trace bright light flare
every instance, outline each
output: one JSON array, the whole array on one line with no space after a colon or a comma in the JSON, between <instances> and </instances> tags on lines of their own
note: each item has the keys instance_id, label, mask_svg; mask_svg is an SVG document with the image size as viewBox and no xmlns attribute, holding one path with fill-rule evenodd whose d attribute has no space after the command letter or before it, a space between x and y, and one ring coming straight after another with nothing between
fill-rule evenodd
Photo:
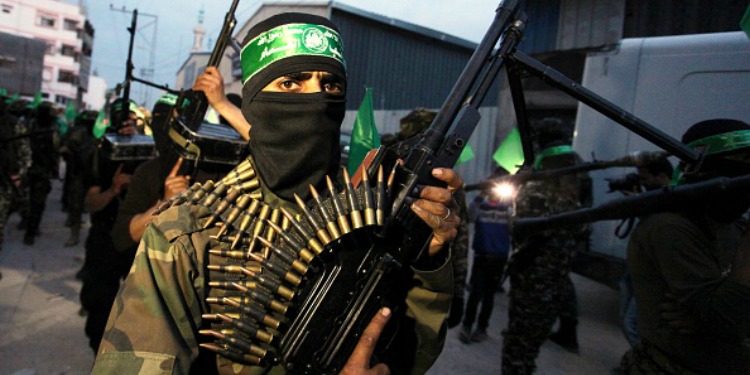
<instances>
[{"instance_id":1,"label":"bright light flare","mask_svg":"<svg viewBox=\"0 0 750 375\"><path fill-rule=\"evenodd\" d=\"M516 188L512 184L508 183L501 183L496 185L492 188L492 192L495 196L501 200L508 200L513 199L516 193Z\"/></svg>"}]
</instances>

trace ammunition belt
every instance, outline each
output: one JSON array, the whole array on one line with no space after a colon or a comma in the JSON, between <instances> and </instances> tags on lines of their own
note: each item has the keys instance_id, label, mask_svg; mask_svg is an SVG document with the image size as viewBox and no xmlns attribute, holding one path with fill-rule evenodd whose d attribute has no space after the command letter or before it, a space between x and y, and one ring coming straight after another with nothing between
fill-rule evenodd
<instances>
[{"instance_id":1,"label":"ammunition belt","mask_svg":"<svg viewBox=\"0 0 750 375\"><path fill-rule=\"evenodd\" d=\"M157 212L182 204L204 205L212 212L203 225L204 230L219 230L211 237L209 253L209 292L206 300L212 311L202 317L211 322L211 329L201 330L200 334L213 338L215 342L199 344L202 348L215 352L229 360L247 365L275 365L281 363L291 368L284 360L281 347L286 329L302 314L300 306L304 296L300 296L306 284L312 284L321 254L333 251L330 247L355 231L378 228L383 225L387 197L386 184L381 171L374 187L365 173L359 188L355 189L344 171L346 185L343 191L337 191L331 180L327 179L328 195L324 200L311 185L312 199L307 204L295 195L300 214L296 215L285 208L273 208L262 202L258 179L249 158L238 166L219 182L196 183L187 190L164 203Z\"/></svg>"}]
</instances>

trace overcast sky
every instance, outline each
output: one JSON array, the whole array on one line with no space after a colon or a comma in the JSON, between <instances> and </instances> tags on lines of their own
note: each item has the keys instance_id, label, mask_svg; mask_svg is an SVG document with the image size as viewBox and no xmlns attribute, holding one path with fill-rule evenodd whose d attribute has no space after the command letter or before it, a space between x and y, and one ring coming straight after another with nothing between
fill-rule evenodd
<instances>
[{"instance_id":1,"label":"overcast sky","mask_svg":"<svg viewBox=\"0 0 750 375\"><path fill-rule=\"evenodd\" d=\"M193 29L198 23L199 10L204 9L203 26L207 32L204 42L206 50L212 48L232 0L84 0L88 11L88 18L95 29L92 70L105 79L109 88L124 80L129 38L128 28L131 22L133 9L138 9L139 14L133 59L134 75L141 78L147 78L142 69L148 69L153 55L154 76L149 80L158 84L167 84L173 88L177 70L186 59L193 42ZM489 27L499 0L343 0L339 2L368 11L426 27L475 42L479 41ZM237 30L255 11L262 4L262 0L240 0L236 14L238 22ZM140 103L146 99L149 107L160 93L139 83L132 83L131 96ZM299 0L300 4L308 0ZM154 29L156 34L154 43Z\"/></svg>"}]
</instances>

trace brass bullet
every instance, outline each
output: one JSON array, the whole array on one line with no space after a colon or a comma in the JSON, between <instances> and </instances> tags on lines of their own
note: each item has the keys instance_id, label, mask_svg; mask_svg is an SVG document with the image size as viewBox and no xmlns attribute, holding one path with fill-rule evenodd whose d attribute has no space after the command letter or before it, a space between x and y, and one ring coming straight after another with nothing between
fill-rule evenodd
<instances>
[{"instance_id":1,"label":"brass bullet","mask_svg":"<svg viewBox=\"0 0 750 375\"><path fill-rule=\"evenodd\" d=\"M264 267L272 273L275 274L284 280L297 287L302 281L301 276L289 271L289 269L282 266L277 263L261 257L256 254L252 253L248 253L248 256L252 259L260 263L262 267Z\"/></svg>"},{"instance_id":2,"label":"brass bullet","mask_svg":"<svg viewBox=\"0 0 750 375\"><path fill-rule=\"evenodd\" d=\"M224 234L230 229L234 227L234 222L249 204L252 199L247 195L241 195L236 204L230 211L226 218L222 227L218 233L218 235Z\"/></svg>"},{"instance_id":3,"label":"brass bullet","mask_svg":"<svg viewBox=\"0 0 750 375\"><path fill-rule=\"evenodd\" d=\"M236 283L241 285L249 289L254 289L257 287L257 283L254 281L245 281L238 280L234 281L211 281L208 283L209 287L223 289L237 289L231 283Z\"/></svg>"},{"instance_id":4,"label":"brass bullet","mask_svg":"<svg viewBox=\"0 0 750 375\"><path fill-rule=\"evenodd\" d=\"M288 300L292 300L294 296L294 291L281 284L279 281L260 275L256 272L244 267L240 267L240 271L244 274L250 277L254 280L259 284L267 288L273 292Z\"/></svg>"},{"instance_id":5,"label":"brass bullet","mask_svg":"<svg viewBox=\"0 0 750 375\"><path fill-rule=\"evenodd\" d=\"M375 206L373 194L371 188L369 177L367 172L364 166L362 166L361 175L362 173L362 186L364 197L364 207L365 224L369 226L370 225L376 225L375 212Z\"/></svg>"},{"instance_id":6,"label":"brass bullet","mask_svg":"<svg viewBox=\"0 0 750 375\"><path fill-rule=\"evenodd\" d=\"M257 237L257 240L264 246L272 251L278 255L278 257L293 269L303 275L308 271L309 267L304 264L296 259L295 255L290 251L285 249L281 249L275 246L269 241L261 237Z\"/></svg>"},{"instance_id":7,"label":"brass bullet","mask_svg":"<svg viewBox=\"0 0 750 375\"><path fill-rule=\"evenodd\" d=\"M221 340L242 351L261 358L265 356L266 350L258 346L253 344L246 340L233 335L229 335L209 329L210 330L199 330L200 334L213 337L217 339Z\"/></svg>"},{"instance_id":8,"label":"brass bullet","mask_svg":"<svg viewBox=\"0 0 750 375\"><path fill-rule=\"evenodd\" d=\"M287 233L274 223L266 220L266 224L270 226L272 230L279 234L289 247L291 247L299 257L309 264L316 256L311 252L303 245L292 236Z\"/></svg>"},{"instance_id":9,"label":"brass bullet","mask_svg":"<svg viewBox=\"0 0 750 375\"><path fill-rule=\"evenodd\" d=\"M295 192L294 196L296 202L302 211L308 222L316 233L316 235L320 240L324 246L328 244L331 240L326 230L323 225L312 213L307 206Z\"/></svg>"},{"instance_id":10,"label":"brass bullet","mask_svg":"<svg viewBox=\"0 0 750 375\"><path fill-rule=\"evenodd\" d=\"M226 193L227 189L228 189L226 185L220 182L215 186L215 188L211 190L205 198L205 199L202 203L204 206L209 207L211 206Z\"/></svg>"},{"instance_id":11,"label":"brass bullet","mask_svg":"<svg viewBox=\"0 0 750 375\"><path fill-rule=\"evenodd\" d=\"M206 343L202 343L198 345L203 348L219 354L235 362L253 365L259 365L261 362L263 359L249 354L244 354L229 350L214 344Z\"/></svg>"},{"instance_id":12,"label":"brass bullet","mask_svg":"<svg viewBox=\"0 0 750 375\"><path fill-rule=\"evenodd\" d=\"M256 289L250 289L243 286L237 283L233 283L233 286L238 290L244 293L248 296L254 301L266 307L283 315L288 311L288 305L274 299L269 295Z\"/></svg>"},{"instance_id":13,"label":"brass bullet","mask_svg":"<svg viewBox=\"0 0 750 375\"><path fill-rule=\"evenodd\" d=\"M204 314L202 318L209 320L220 320L230 325L234 329L243 333L244 333L250 337L254 338L266 343L272 342L274 335L253 325L245 323L241 320L233 318L225 314L217 313L219 314Z\"/></svg>"},{"instance_id":14,"label":"brass bullet","mask_svg":"<svg viewBox=\"0 0 750 375\"><path fill-rule=\"evenodd\" d=\"M239 190L231 189L227 194L221 201L211 215L204 224L203 228L205 229L210 227L219 220L221 219L221 214L223 214L227 209L231 207L235 200L240 196L241 192ZM221 236L221 232L217 235Z\"/></svg>"},{"instance_id":15,"label":"brass bullet","mask_svg":"<svg viewBox=\"0 0 750 375\"><path fill-rule=\"evenodd\" d=\"M214 188L214 184L213 181L209 180L210 181L207 181L197 190L188 198L189 202L193 204L197 204L208 192Z\"/></svg>"},{"instance_id":16,"label":"brass bullet","mask_svg":"<svg viewBox=\"0 0 750 375\"><path fill-rule=\"evenodd\" d=\"M377 225L382 226L384 225L385 219L386 191L382 165L378 169L377 181L376 186L375 196L376 204L376 219Z\"/></svg>"},{"instance_id":17,"label":"brass bullet","mask_svg":"<svg viewBox=\"0 0 750 375\"><path fill-rule=\"evenodd\" d=\"M351 230L343 205L340 200L337 192L334 187L330 176L326 176L326 181L330 197L334 210L334 212L337 218L337 222L342 235L348 234Z\"/></svg>"},{"instance_id":18,"label":"brass bullet","mask_svg":"<svg viewBox=\"0 0 750 375\"><path fill-rule=\"evenodd\" d=\"M224 297L225 298L221 298L221 303L235 307L240 309L244 313L248 316L252 318L256 321L264 325L273 329L277 329L282 324L279 320L267 314L255 305L251 304L243 304L235 300Z\"/></svg>"},{"instance_id":19,"label":"brass bullet","mask_svg":"<svg viewBox=\"0 0 750 375\"><path fill-rule=\"evenodd\" d=\"M254 169L249 169L237 174L231 174L225 177L222 181L227 185L235 185L251 179L256 175Z\"/></svg>"},{"instance_id":20,"label":"brass bullet","mask_svg":"<svg viewBox=\"0 0 750 375\"><path fill-rule=\"evenodd\" d=\"M313 250L316 254L320 254L323 250L323 246L317 241L316 237L305 228L297 220L293 215L289 213L286 209L282 207L281 210L282 214L286 217L295 229L300 235L304 241L307 241L307 246Z\"/></svg>"},{"instance_id":21,"label":"brass bullet","mask_svg":"<svg viewBox=\"0 0 750 375\"><path fill-rule=\"evenodd\" d=\"M258 189L260 186L260 181L257 179L252 179L254 180L249 180L242 183L238 185L236 185L236 188L244 192L249 192Z\"/></svg>"},{"instance_id":22,"label":"brass bullet","mask_svg":"<svg viewBox=\"0 0 750 375\"><path fill-rule=\"evenodd\" d=\"M344 167L343 171L346 189L347 201L349 205L350 211L350 216L352 223L353 229L357 229L363 227L363 219L360 210L358 198L355 190L350 179L350 177L346 169Z\"/></svg>"},{"instance_id":23,"label":"brass bullet","mask_svg":"<svg viewBox=\"0 0 750 375\"><path fill-rule=\"evenodd\" d=\"M318 210L321 214L323 218L326 223L326 228L328 229L331 239L336 239L341 236L336 223L332 216L326 207L323 201L319 195L317 191L313 185L309 185L311 193L318 206Z\"/></svg>"}]
</instances>

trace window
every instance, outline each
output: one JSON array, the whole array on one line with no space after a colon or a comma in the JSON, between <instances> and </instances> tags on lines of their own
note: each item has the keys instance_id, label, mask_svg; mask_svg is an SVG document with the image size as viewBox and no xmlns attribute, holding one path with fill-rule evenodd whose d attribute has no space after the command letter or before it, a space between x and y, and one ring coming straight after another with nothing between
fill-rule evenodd
<instances>
[{"instance_id":1,"label":"window","mask_svg":"<svg viewBox=\"0 0 750 375\"><path fill-rule=\"evenodd\" d=\"M54 41L46 41L47 45L47 47L45 51L45 54L50 55L55 55L57 51L57 49Z\"/></svg>"},{"instance_id":2,"label":"window","mask_svg":"<svg viewBox=\"0 0 750 375\"><path fill-rule=\"evenodd\" d=\"M10 56L0 55L0 69L12 69L15 67L16 63L16 58L12 56Z\"/></svg>"},{"instance_id":3,"label":"window","mask_svg":"<svg viewBox=\"0 0 750 375\"><path fill-rule=\"evenodd\" d=\"M64 56L76 57L77 55L76 50L75 52L75 47L68 45L63 45L61 49L61 54Z\"/></svg>"},{"instance_id":4,"label":"window","mask_svg":"<svg viewBox=\"0 0 750 375\"><path fill-rule=\"evenodd\" d=\"M68 103L71 99L67 97L60 95L56 95L55 99L55 103L59 104L63 106L67 105Z\"/></svg>"},{"instance_id":5,"label":"window","mask_svg":"<svg viewBox=\"0 0 750 375\"><path fill-rule=\"evenodd\" d=\"M0 11L4 14L11 14L13 9L13 5L3 4L1 5L0 6Z\"/></svg>"},{"instance_id":6,"label":"window","mask_svg":"<svg viewBox=\"0 0 750 375\"><path fill-rule=\"evenodd\" d=\"M78 27L78 22L74 20L68 19L64 19L64 23L63 26L64 30L73 31L77 31Z\"/></svg>"},{"instance_id":7,"label":"window","mask_svg":"<svg viewBox=\"0 0 750 375\"><path fill-rule=\"evenodd\" d=\"M42 27L53 28L55 28L55 21L56 21L54 17L46 15L40 15L38 19L38 25Z\"/></svg>"},{"instance_id":8,"label":"window","mask_svg":"<svg viewBox=\"0 0 750 375\"><path fill-rule=\"evenodd\" d=\"M60 70L58 76L58 82L65 83L75 84L77 80L77 79L76 75L72 72L68 71Z\"/></svg>"}]
</instances>

